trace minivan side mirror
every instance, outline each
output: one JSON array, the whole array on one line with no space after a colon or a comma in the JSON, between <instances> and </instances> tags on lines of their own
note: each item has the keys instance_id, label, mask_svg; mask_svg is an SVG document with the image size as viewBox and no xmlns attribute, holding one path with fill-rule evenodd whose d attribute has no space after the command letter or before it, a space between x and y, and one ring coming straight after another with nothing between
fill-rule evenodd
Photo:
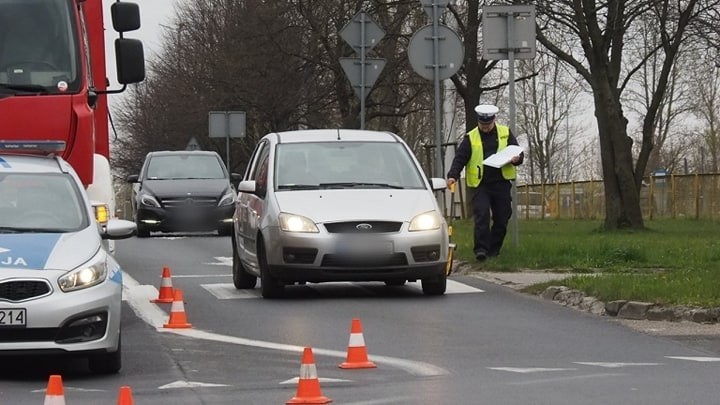
<instances>
[{"instance_id":1,"label":"minivan side mirror","mask_svg":"<svg viewBox=\"0 0 720 405\"><path fill-rule=\"evenodd\" d=\"M135 183L139 182L139 175L135 174L133 175L128 175L126 179L128 183Z\"/></svg>"},{"instance_id":2,"label":"minivan side mirror","mask_svg":"<svg viewBox=\"0 0 720 405\"><path fill-rule=\"evenodd\" d=\"M247 180L245 181L241 181L238 186L238 190L239 192L243 192L255 194L256 192L256 181L252 180Z\"/></svg>"}]
</instances>

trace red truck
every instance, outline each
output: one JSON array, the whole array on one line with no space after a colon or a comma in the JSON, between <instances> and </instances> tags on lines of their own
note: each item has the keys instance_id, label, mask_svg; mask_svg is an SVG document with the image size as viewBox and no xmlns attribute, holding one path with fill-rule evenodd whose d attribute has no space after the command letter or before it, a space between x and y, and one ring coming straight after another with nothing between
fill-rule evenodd
<instances>
[{"instance_id":1,"label":"red truck","mask_svg":"<svg viewBox=\"0 0 720 405\"><path fill-rule=\"evenodd\" d=\"M145 77L144 53L141 41L123 37L123 33L140 28L139 8L137 4L117 1L111 5L112 25L119 34L114 44L117 67L117 77L122 89L108 89L102 0L0 0L0 141L60 141L66 144L61 156L70 163L79 175L91 199L105 203L114 211L114 196L109 160L110 150L107 94L122 92L127 84L141 82Z\"/></svg>"}]
</instances>

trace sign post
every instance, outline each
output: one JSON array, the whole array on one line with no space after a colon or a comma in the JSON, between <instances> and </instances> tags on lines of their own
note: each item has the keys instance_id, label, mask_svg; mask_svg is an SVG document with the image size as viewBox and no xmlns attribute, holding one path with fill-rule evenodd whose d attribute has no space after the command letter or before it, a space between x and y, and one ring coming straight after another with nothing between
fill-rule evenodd
<instances>
[{"instance_id":1,"label":"sign post","mask_svg":"<svg viewBox=\"0 0 720 405\"><path fill-rule=\"evenodd\" d=\"M509 75L510 117L509 124L511 132L515 133L515 86L514 67L515 59L531 59L535 57L536 50L535 21L535 9L533 5L498 5L483 7L482 29L483 33L483 58L490 60L498 60L507 59L509 63ZM517 189L514 181L512 190L513 212L512 220L513 228L513 243L516 248L519 244L517 210Z\"/></svg>"},{"instance_id":2,"label":"sign post","mask_svg":"<svg viewBox=\"0 0 720 405\"><path fill-rule=\"evenodd\" d=\"M365 100L372 86L379 76L385 65L385 59L367 58L367 52L375 46L385 35L384 31L366 12L361 10L352 19L339 33L342 38L359 54L360 58L340 58L340 63L343 69L360 100L360 121L361 129L365 129Z\"/></svg>"},{"instance_id":3,"label":"sign post","mask_svg":"<svg viewBox=\"0 0 720 405\"><path fill-rule=\"evenodd\" d=\"M246 134L246 113L242 111L209 111L209 137L214 138L226 138L226 163L228 171L232 172L230 161L230 138L243 138Z\"/></svg>"}]
</instances>

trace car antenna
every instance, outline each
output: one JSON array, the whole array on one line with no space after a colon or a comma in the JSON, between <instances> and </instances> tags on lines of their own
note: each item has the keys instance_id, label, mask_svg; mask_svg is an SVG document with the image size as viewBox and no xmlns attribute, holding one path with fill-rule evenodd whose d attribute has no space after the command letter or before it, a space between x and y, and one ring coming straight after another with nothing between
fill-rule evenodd
<instances>
[{"instance_id":1,"label":"car antenna","mask_svg":"<svg viewBox=\"0 0 720 405\"><path fill-rule=\"evenodd\" d=\"M338 127L337 132L337 140L341 140L340 134L340 130Z\"/></svg>"}]
</instances>

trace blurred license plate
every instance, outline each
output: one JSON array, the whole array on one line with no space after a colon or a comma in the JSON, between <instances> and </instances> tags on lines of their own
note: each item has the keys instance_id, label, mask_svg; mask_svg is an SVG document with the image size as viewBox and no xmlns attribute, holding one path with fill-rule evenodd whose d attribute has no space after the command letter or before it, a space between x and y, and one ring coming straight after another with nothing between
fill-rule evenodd
<instances>
[{"instance_id":1,"label":"blurred license plate","mask_svg":"<svg viewBox=\"0 0 720 405\"><path fill-rule=\"evenodd\" d=\"M339 253L350 254L393 254L393 245L391 241L357 238L359 239L348 239L341 241L338 245L337 249Z\"/></svg>"},{"instance_id":2,"label":"blurred license plate","mask_svg":"<svg viewBox=\"0 0 720 405\"><path fill-rule=\"evenodd\" d=\"M0 327L17 326L26 326L26 309L22 308L6 309L0 308Z\"/></svg>"}]
</instances>

